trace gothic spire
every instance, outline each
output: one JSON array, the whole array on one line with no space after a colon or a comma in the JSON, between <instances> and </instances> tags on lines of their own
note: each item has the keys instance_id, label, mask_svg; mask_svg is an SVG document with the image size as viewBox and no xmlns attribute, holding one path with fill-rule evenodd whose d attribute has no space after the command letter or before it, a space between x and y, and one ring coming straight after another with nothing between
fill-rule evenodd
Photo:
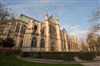
<instances>
[{"instance_id":1,"label":"gothic spire","mask_svg":"<svg viewBox=\"0 0 100 66\"><path fill-rule=\"evenodd\" d=\"M48 16L48 11L46 10L45 16L45 20L48 20L49 14Z\"/></svg>"},{"instance_id":2,"label":"gothic spire","mask_svg":"<svg viewBox=\"0 0 100 66\"><path fill-rule=\"evenodd\" d=\"M58 18L56 18L56 22L57 20L59 22Z\"/></svg>"},{"instance_id":3,"label":"gothic spire","mask_svg":"<svg viewBox=\"0 0 100 66\"><path fill-rule=\"evenodd\" d=\"M46 11L45 16L48 16L49 17L47 9Z\"/></svg>"}]
</instances>

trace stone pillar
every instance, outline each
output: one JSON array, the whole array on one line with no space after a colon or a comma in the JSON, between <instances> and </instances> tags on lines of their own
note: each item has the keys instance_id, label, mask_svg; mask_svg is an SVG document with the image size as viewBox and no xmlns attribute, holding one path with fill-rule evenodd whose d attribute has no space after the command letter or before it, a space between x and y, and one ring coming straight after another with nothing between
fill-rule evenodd
<instances>
[{"instance_id":1,"label":"stone pillar","mask_svg":"<svg viewBox=\"0 0 100 66\"><path fill-rule=\"evenodd\" d=\"M20 37L21 34L20 31L21 33L22 23L20 23L20 26L18 34L16 41L16 47L19 48L20 46L21 35Z\"/></svg>"},{"instance_id":2,"label":"stone pillar","mask_svg":"<svg viewBox=\"0 0 100 66\"><path fill-rule=\"evenodd\" d=\"M49 31L49 24L48 20L49 19L45 20L45 31L44 29L45 37L45 51L50 51L50 40L49 36L50 38Z\"/></svg>"},{"instance_id":3,"label":"stone pillar","mask_svg":"<svg viewBox=\"0 0 100 66\"><path fill-rule=\"evenodd\" d=\"M49 24L48 20L49 16L47 11L46 10L45 17L45 21L44 22L45 26L44 30L45 28L44 32L45 40L45 51L50 51L50 44L49 40L50 42L49 33Z\"/></svg>"},{"instance_id":4,"label":"stone pillar","mask_svg":"<svg viewBox=\"0 0 100 66\"><path fill-rule=\"evenodd\" d=\"M38 29L37 27L37 35L38 33L37 38L37 51L41 51L40 48L41 36L41 31L40 33L41 29L41 24L39 22L37 25Z\"/></svg>"},{"instance_id":5,"label":"stone pillar","mask_svg":"<svg viewBox=\"0 0 100 66\"><path fill-rule=\"evenodd\" d=\"M32 51L30 49L32 37L33 27L33 20L30 20L30 21L27 27L28 27L25 32L25 33L23 41L23 45L22 48L23 46L22 51Z\"/></svg>"},{"instance_id":6,"label":"stone pillar","mask_svg":"<svg viewBox=\"0 0 100 66\"><path fill-rule=\"evenodd\" d=\"M68 45L69 47L68 42L68 38L69 40L68 35L66 32L66 49L67 47L66 51L69 51Z\"/></svg>"},{"instance_id":7,"label":"stone pillar","mask_svg":"<svg viewBox=\"0 0 100 66\"><path fill-rule=\"evenodd\" d=\"M58 22L58 18L56 21L56 26L57 38L56 44L57 48L56 50L59 51L61 51L62 47L61 46L61 41L60 30Z\"/></svg>"},{"instance_id":8,"label":"stone pillar","mask_svg":"<svg viewBox=\"0 0 100 66\"><path fill-rule=\"evenodd\" d=\"M64 38L66 47L65 51L68 51L68 40L67 35L68 37L66 30L64 30Z\"/></svg>"}]
</instances>

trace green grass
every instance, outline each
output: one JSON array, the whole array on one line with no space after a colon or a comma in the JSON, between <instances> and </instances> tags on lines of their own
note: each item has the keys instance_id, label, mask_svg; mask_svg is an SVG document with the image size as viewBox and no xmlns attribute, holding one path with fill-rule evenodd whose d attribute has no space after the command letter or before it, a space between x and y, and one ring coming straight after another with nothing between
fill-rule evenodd
<instances>
[{"instance_id":1,"label":"green grass","mask_svg":"<svg viewBox=\"0 0 100 66\"><path fill-rule=\"evenodd\" d=\"M25 61L20 60L15 57L18 55L6 55L8 56L4 56L0 57L0 66L83 66L79 64L50 64L38 63Z\"/></svg>"}]
</instances>

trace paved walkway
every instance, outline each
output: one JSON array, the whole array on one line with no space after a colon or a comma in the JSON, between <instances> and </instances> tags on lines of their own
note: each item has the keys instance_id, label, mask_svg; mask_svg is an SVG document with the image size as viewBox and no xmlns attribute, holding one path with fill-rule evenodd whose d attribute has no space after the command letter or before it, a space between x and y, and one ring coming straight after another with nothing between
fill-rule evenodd
<instances>
[{"instance_id":1,"label":"paved walkway","mask_svg":"<svg viewBox=\"0 0 100 66\"><path fill-rule=\"evenodd\" d=\"M22 58L19 56L17 56L18 59L26 61L33 62L44 63L57 64L81 64L85 66L100 66L100 60L88 61L80 61L78 58L78 62L76 57L76 61L69 61L57 60L52 60L40 59L28 58Z\"/></svg>"},{"instance_id":2,"label":"paved walkway","mask_svg":"<svg viewBox=\"0 0 100 66\"><path fill-rule=\"evenodd\" d=\"M79 63L85 66L100 66L100 61L95 61L97 62L91 62L83 63Z\"/></svg>"},{"instance_id":3,"label":"paved walkway","mask_svg":"<svg viewBox=\"0 0 100 66\"><path fill-rule=\"evenodd\" d=\"M80 64L78 62L74 61L69 61L57 60L52 60L48 59L50 60L45 59L41 59L29 58L22 58L18 56L17 57L18 59L31 62L33 62L44 63L57 64Z\"/></svg>"}]
</instances>

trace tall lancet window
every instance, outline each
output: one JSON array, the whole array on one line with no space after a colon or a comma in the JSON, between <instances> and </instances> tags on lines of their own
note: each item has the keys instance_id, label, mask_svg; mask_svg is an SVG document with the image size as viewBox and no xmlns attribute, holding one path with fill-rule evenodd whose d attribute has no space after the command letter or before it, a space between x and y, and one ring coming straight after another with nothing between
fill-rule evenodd
<instances>
[{"instance_id":1,"label":"tall lancet window","mask_svg":"<svg viewBox=\"0 0 100 66\"><path fill-rule=\"evenodd\" d=\"M24 34L27 27L24 25L23 25L21 29L21 33L23 33Z\"/></svg>"},{"instance_id":2,"label":"tall lancet window","mask_svg":"<svg viewBox=\"0 0 100 66\"><path fill-rule=\"evenodd\" d=\"M54 51L55 49L55 43L53 41L51 44L51 51Z\"/></svg>"},{"instance_id":3,"label":"tall lancet window","mask_svg":"<svg viewBox=\"0 0 100 66\"><path fill-rule=\"evenodd\" d=\"M36 36L35 38L34 36L31 43L31 47L32 47L36 48L37 42Z\"/></svg>"},{"instance_id":4,"label":"tall lancet window","mask_svg":"<svg viewBox=\"0 0 100 66\"><path fill-rule=\"evenodd\" d=\"M33 29L33 31L34 29L33 34L35 34L37 30L37 25L35 25Z\"/></svg>"},{"instance_id":5,"label":"tall lancet window","mask_svg":"<svg viewBox=\"0 0 100 66\"><path fill-rule=\"evenodd\" d=\"M56 35L56 28L52 25L50 23L49 28L50 37L55 37Z\"/></svg>"},{"instance_id":6,"label":"tall lancet window","mask_svg":"<svg viewBox=\"0 0 100 66\"><path fill-rule=\"evenodd\" d=\"M43 48L45 47L45 43L44 39L41 39L41 42L40 47Z\"/></svg>"},{"instance_id":7,"label":"tall lancet window","mask_svg":"<svg viewBox=\"0 0 100 66\"><path fill-rule=\"evenodd\" d=\"M44 35L44 28L45 28L44 26L41 30L41 35Z\"/></svg>"},{"instance_id":8,"label":"tall lancet window","mask_svg":"<svg viewBox=\"0 0 100 66\"><path fill-rule=\"evenodd\" d=\"M66 45L64 40L64 49L66 49Z\"/></svg>"},{"instance_id":9,"label":"tall lancet window","mask_svg":"<svg viewBox=\"0 0 100 66\"><path fill-rule=\"evenodd\" d=\"M19 32L20 28L20 24L18 24L16 28L16 32Z\"/></svg>"}]
</instances>

